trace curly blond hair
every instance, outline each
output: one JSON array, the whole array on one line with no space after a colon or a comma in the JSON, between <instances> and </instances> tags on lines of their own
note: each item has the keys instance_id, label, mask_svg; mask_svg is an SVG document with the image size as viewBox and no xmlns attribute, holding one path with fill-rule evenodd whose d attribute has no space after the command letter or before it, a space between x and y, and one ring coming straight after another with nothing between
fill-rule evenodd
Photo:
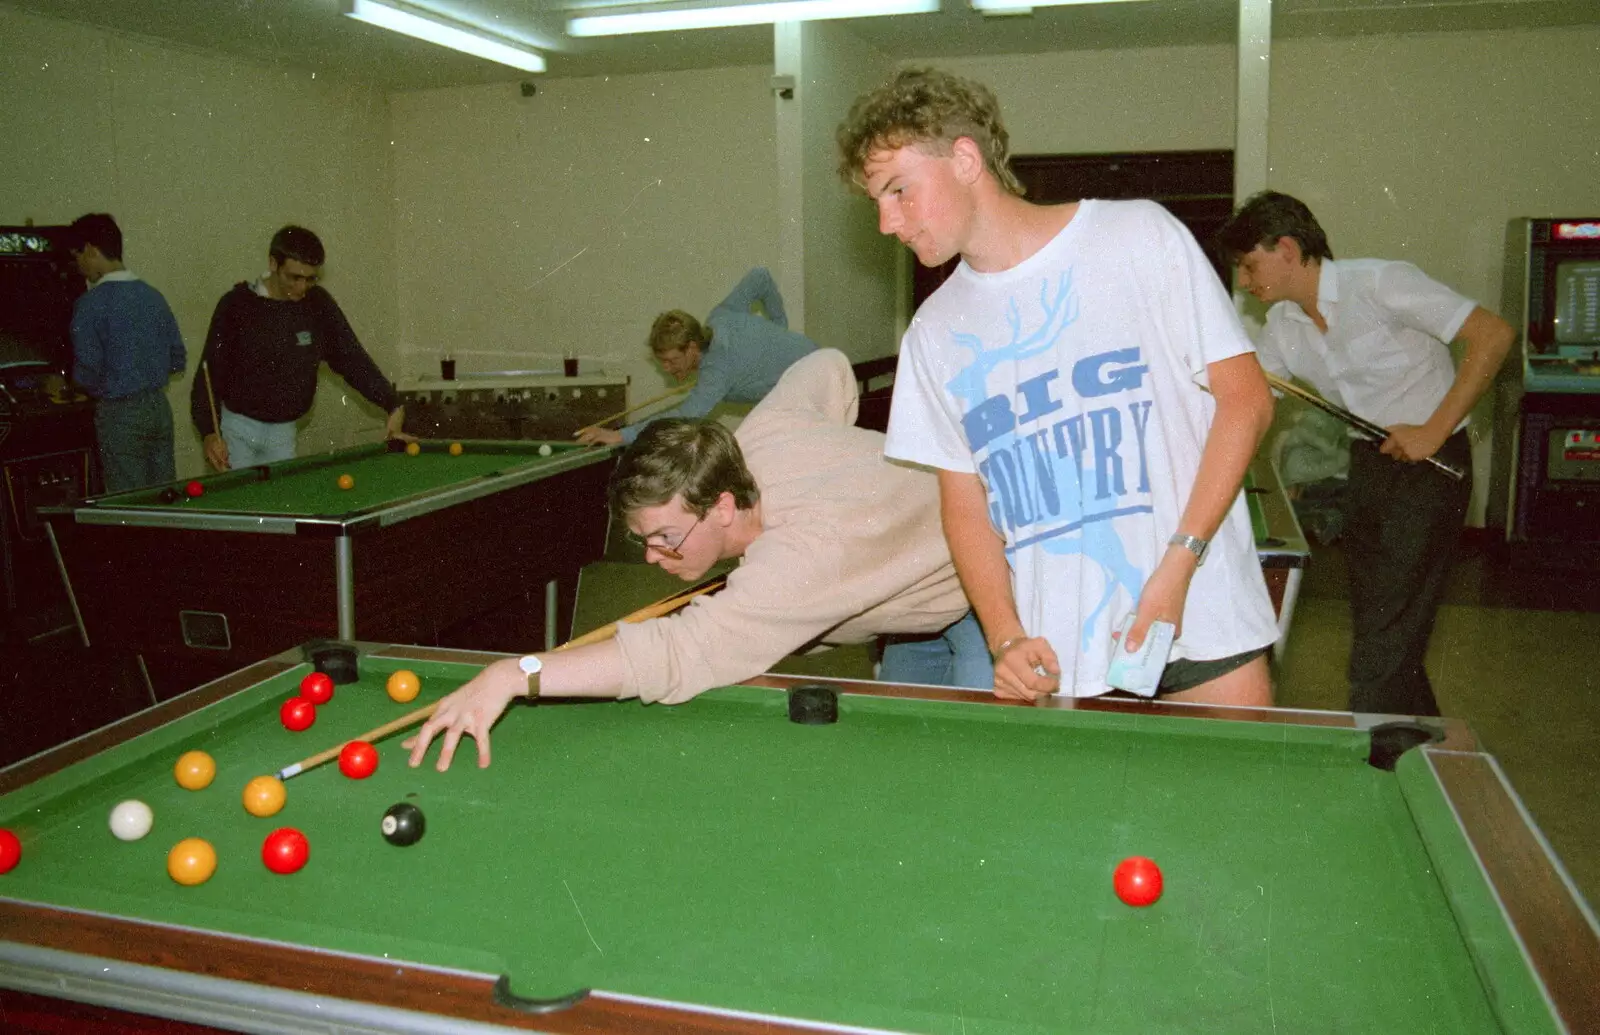
<instances>
[{"instance_id":1,"label":"curly blond hair","mask_svg":"<svg viewBox=\"0 0 1600 1035\"><path fill-rule=\"evenodd\" d=\"M996 95L985 85L938 69L904 69L890 81L858 98L835 133L840 155L838 171L843 180L857 189L863 189L863 169L873 154L917 144L939 154L948 154L954 141L964 136L972 140L982 153L986 167L1005 191L1021 197L1025 190L1009 168L1009 136L1003 124Z\"/></svg>"}]
</instances>

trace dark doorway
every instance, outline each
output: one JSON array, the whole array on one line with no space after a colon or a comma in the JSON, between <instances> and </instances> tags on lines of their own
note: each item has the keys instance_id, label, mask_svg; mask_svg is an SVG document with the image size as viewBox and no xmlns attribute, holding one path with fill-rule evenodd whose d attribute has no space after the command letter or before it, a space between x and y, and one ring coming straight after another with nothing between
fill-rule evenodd
<instances>
[{"instance_id":1,"label":"dark doorway","mask_svg":"<svg viewBox=\"0 0 1600 1035\"><path fill-rule=\"evenodd\" d=\"M1233 205L1234 162L1231 150L1085 155L1025 155L1012 158L1011 168L1026 188L1028 200L1043 203L1064 203L1090 198L1113 200L1143 198L1159 202L1184 223L1202 246L1223 284L1232 286L1226 262L1211 244L1213 237L1230 216ZM919 306L954 270L960 259L953 259L939 268L929 268L913 262L913 306Z\"/></svg>"}]
</instances>

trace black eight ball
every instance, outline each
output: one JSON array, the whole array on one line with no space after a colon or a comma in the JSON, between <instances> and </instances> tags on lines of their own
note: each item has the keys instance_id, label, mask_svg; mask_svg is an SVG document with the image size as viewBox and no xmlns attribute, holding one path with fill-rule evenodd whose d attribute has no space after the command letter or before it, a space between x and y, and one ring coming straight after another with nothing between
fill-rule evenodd
<instances>
[{"instance_id":1,"label":"black eight ball","mask_svg":"<svg viewBox=\"0 0 1600 1035\"><path fill-rule=\"evenodd\" d=\"M389 843L399 846L409 846L420 840L425 831L425 819L421 810L413 804L404 802L392 806L384 813L381 824L381 829L384 837Z\"/></svg>"}]
</instances>

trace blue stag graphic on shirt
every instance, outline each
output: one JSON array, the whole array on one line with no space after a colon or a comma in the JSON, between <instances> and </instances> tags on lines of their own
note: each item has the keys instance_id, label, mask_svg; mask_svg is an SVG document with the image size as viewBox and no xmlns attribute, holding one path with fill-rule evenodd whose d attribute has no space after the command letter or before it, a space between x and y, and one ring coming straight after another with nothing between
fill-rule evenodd
<instances>
[{"instance_id":1,"label":"blue stag graphic on shirt","mask_svg":"<svg viewBox=\"0 0 1600 1035\"><path fill-rule=\"evenodd\" d=\"M1103 594L1082 625L1083 649L1091 644L1095 627L1121 588L1136 602L1147 574L1130 560L1113 524L1115 517L1152 511L1145 455L1145 432L1152 401L1138 347L1088 351L1092 344L1063 341L1079 315L1069 270L1055 284L1041 283L1038 303L1043 317L1033 331L1024 333L1022 309L1014 297L1006 302L1011 341L989 348L974 334L955 332L952 340L973 357L946 385L963 409L962 424L988 493L991 521L1007 537L1007 553L1036 544L1049 554L1082 556L1104 572ZM1058 365L1018 383L1015 395L989 393L989 375L1000 366L1054 351ZM1124 397L1117 405L1095 405L1113 395ZM1129 467L1137 460L1137 482L1129 485ZM1062 366L1071 365L1067 385L1060 385Z\"/></svg>"}]
</instances>

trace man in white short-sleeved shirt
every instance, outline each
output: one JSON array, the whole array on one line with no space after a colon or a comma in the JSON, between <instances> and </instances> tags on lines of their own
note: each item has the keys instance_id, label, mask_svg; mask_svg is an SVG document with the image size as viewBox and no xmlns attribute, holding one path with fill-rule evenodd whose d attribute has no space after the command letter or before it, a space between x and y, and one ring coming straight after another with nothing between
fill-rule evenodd
<instances>
[{"instance_id":1,"label":"man in white short-sleeved shirt","mask_svg":"<svg viewBox=\"0 0 1600 1035\"><path fill-rule=\"evenodd\" d=\"M1406 262L1363 259L1335 262L1324 231L1302 201L1270 190L1250 198L1218 236L1238 265L1239 286L1271 306L1259 345L1262 366L1282 378L1300 377L1325 397L1390 432L1384 442L1353 441L1346 504L1346 554L1352 609L1353 641L1349 667L1350 707L1356 711L1419 715L1440 713L1422 662L1471 495L1471 456L1466 431L1470 410L1490 384L1515 338L1506 322ZM1435 455L1467 474L1459 481L1422 462ZM1459 338L1467 345L1458 370L1447 343Z\"/></svg>"},{"instance_id":2,"label":"man in white short-sleeved shirt","mask_svg":"<svg viewBox=\"0 0 1600 1035\"><path fill-rule=\"evenodd\" d=\"M1138 648L1154 619L1179 627L1160 691L1171 698L1246 704L1272 703L1265 652L1278 635L1239 487L1273 410L1270 392L1222 286L1184 226L1149 202L1090 202L1048 207L1027 203L1006 164L1006 136L993 95L980 85L938 71L909 71L857 101L839 132L842 171L878 203L881 231L896 234L929 267L961 255L957 272L922 306L903 340L886 450L889 456L937 468L946 539L996 660L996 693L1028 699L1056 691L1082 696L1104 694L1116 629L1129 614L1137 615L1125 648Z\"/></svg>"}]
</instances>

